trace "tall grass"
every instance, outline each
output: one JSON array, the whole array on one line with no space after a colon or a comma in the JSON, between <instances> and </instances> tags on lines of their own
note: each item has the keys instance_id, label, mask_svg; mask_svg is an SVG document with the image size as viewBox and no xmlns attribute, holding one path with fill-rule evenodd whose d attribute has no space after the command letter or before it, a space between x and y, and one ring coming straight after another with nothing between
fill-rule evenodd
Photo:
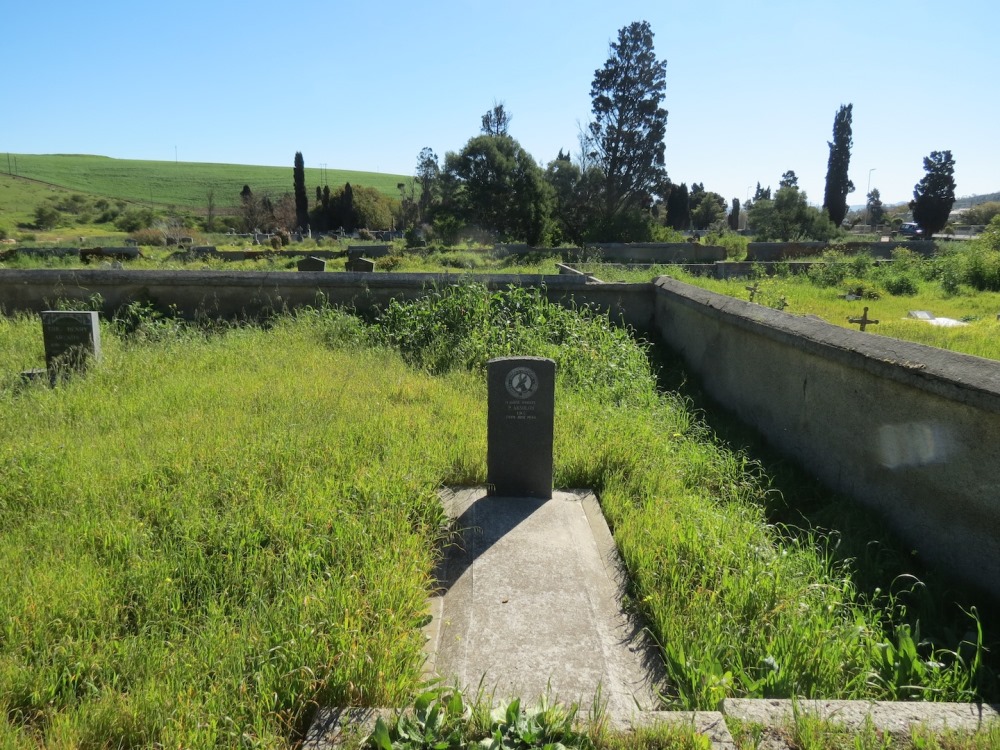
<instances>
[{"instance_id":1,"label":"tall grass","mask_svg":"<svg viewBox=\"0 0 1000 750\"><path fill-rule=\"evenodd\" d=\"M549 305L539 293L463 287L410 305L393 305L373 327L334 310L308 310L271 321L269 328L192 328L133 309L130 320L103 325L104 362L55 389L0 380L0 665L0 746L103 746L279 747L296 737L316 704L403 705L419 686L424 605L445 519L435 491L442 485L482 483L485 473L485 360L501 354L542 354L558 361L555 483L596 488L630 573L632 605L643 611L666 659L674 703L712 708L723 695L966 699L976 696L979 652L920 634L891 601L869 602L857 592L849 565L833 562L825 536L805 540L767 523L768 477L746 457L721 447L678 395L659 393L643 346L596 314ZM39 321L26 317L0 319L0 351L29 366L40 360Z\"/></svg>"},{"instance_id":2,"label":"tall grass","mask_svg":"<svg viewBox=\"0 0 1000 750\"><path fill-rule=\"evenodd\" d=\"M61 388L4 388L0 395L0 566L0 716L0 746L279 746L302 725L313 703L393 705L407 698L419 675L422 641L418 630L442 516L435 490L445 475L467 482L480 474L483 449L476 384L465 378L434 379L408 371L394 355L358 349L331 351L317 327L306 320L280 322L271 332L248 328L210 337L183 331L150 343L124 341L106 330L104 364ZM7 324L28 340L38 322L23 318Z\"/></svg>"},{"instance_id":3,"label":"tall grass","mask_svg":"<svg viewBox=\"0 0 1000 750\"><path fill-rule=\"evenodd\" d=\"M679 396L659 393L642 346L609 327L606 319L550 305L541 295L521 290L492 294L473 288L457 288L411 304L393 304L378 324L386 341L398 345L408 361L437 373L457 367L480 371L489 357L516 354L539 354L556 359L559 394L556 431L556 481L559 486L596 488L631 576L635 603L646 615L664 654L675 701L687 707L712 708L726 695L882 698L968 699L976 694L979 666L979 641L960 654L957 641L950 649L923 639L891 596L872 601L854 586L850 564L836 560L830 549L837 541L818 531L802 534L767 523L768 478L760 466L718 444Z\"/></svg>"}]
</instances>

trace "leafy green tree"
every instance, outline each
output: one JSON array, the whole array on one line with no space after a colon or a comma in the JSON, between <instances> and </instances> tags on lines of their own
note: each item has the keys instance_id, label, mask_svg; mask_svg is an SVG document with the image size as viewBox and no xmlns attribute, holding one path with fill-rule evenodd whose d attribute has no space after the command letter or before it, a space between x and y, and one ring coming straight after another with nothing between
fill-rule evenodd
<instances>
[{"instance_id":1,"label":"leafy green tree","mask_svg":"<svg viewBox=\"0 0 1000 750\"><path fill-rule=\"evenodd\" d=\"M769 185L766 189L762 188L759 182L757 182L755 192L752 201L755 203L760 200L771 200L772 198L771 189Z\"/></svg>"},{"instance_id":2,"label":"leafy green tree","mask_svg":"<svg viewBox=\"0 0 1000 750\"><path fill-rule=\"evenodd\" d=\"M603 68L595 71L591 89L593 120L589 125L587 137L588 155L601 170L604 179L600 207L605 223L609 223L621 213L649 210L656 195L665 195L668 189L664 139L668 113L661 105L664 99L666 62L657 60L653 48L653 33L648 22L635 22L619 30L617 41L610 44L610 55Z\"/></svg>"},{"instance_id":3,"label":"leafy green tree","mask_svg":"<svg viewBox=\"0 0 1000 750\"><path fill-rule=\"evenodd\" d=\"M416 180L420 188L420 195L418 201L418 220L423 223L430 220L433 206L440 200L440 170L437 156L430 147L425 147L419 152L416 173Z\"/></svg>"},{"instance_id":4,"label":"leafy green tree","mask_svg":"<svg viewBox=\"0 0 1000 750\"><path fill-rule=\"evenodd\" d=\"M880 197L880 193L877 188L873 188L867 195L866 208L866 224L873 226L877 226L883 223L885 216L885 211Z\"/></svg>"},{"instance_id":5,"label":"leafy green tree","mask_svg":"<svg viewBox=\"0 0 1000 750\"><path fill-rule=\"evenodd\" d=\"M507 135L481 135L471 139L459 153L446 153L444 171L448 177L448 209L456 216L485 230L496 232L500 240L522 240L537 246L548 238L553 200L552 188L545 181L540 167L515 139Z\"/></svg>"},{"instance_id":6,"label":"leafy green tree","mask_svg":"<svg viewBox=\"0 0 1000 750\"><path fill-rule=\"evenodd\" d=\"M305 229L309 223L309 212L308 197L305 184L304 161L303 156L301 152L296 152L294 157L293 180L294 191L295 221L299 229Z\"/></svg>"},{"instance_id":7,"label":"leafy green tree","mask_svg":"<svg viewBox=\"0 0 1000 750\"><path fill-rule=\"evenodd\" d=\"M914 188L914 198L909 204L914 220L924 231L926 236L930 237L944 228L955 200L954 161L950 150L939 152L934 150L923 162L926 174Z\"/></svg>"},{"instance_id":8,"label":"leafy green tree","mask_svg":"<svg viewBox=\"0 0 1000 750\"><path fill-rule=\"evenodd\" d=\"M990 224L994 217L1000 214L1000 202L996 201L989 201L972 206L965 211L963 215L963 223L975 225L985 225Z\"/></svg>"},{"instance_id":9,"label":"leafy green tree","mask_svg":"<svg viewBox=\"0 0 1000 750\"><path fill-rule=\"evenodd\" d=\"M726 216L726 200L716 192L700 190L697 194L692 194L691 222L694 229L705 230L724 220Z\"/></svg>"},{"instance_id":10,"label":"leafy green tree","mask_svg":"<svg viewBox=\"0 0 1000 750\"><path fill-rule=\"evenodd\" d=\"M846 216L848 208L846 198L855 188L848 175L852 143L852 104L842 105L835 116L833 128L833 140L828 142L829 154L823 206L833 224L839 227Z\"/></svg>"},{"instance_id":11,"label":"leafy green tree","mask_svg":"<svg viewBox=\"0 0 1000 750\"><path fill-rule=\"evenodd\" d=\"M829 239L836 234L836 229L824 212L808 205L806 193L793 186L784 186L777 191L773 200L762 199L754 202L748 213L748 222L758 241L823 240Z\"/></svg>"},{"instance_id":12,"label":"leafy green tree","mask_svg":"<svg viewBox=\"0 0 1000 750\"><path fill-rule=\"evenodd\" d=\"M493 108L483 115L481 119L482 122L481 131L483 135L502 136L507 135L512 116L506 110L503 102L494 102Z\"/></svg>"},{"instance_id":13,"label":"leafy green tree","mask_svg":"<svg viewBox=\"0 0 1000 750\"><path fill-rule=\"evenodd\" d=\"M789 170L783 173L779 182L779 190L782 188L798 188L798 181L796 173L792 170Z\"/></svg>"},{"instance_id":14,"label":"leafy green tree","mask_svg":"<svg viewBox=\"0 0 1000 750\"><path fill-rule=\"evenodd\" d=\"M602 188L603 176L598 168L593 167L583 170L560 150L559 156L546 166L545 179L552 189L554 198L553 211L556 232L552 239L557 245L567 241L580 246L589 239L597 234L594 223L595 215L593 209Z\"/></svg>"}]
</instances>

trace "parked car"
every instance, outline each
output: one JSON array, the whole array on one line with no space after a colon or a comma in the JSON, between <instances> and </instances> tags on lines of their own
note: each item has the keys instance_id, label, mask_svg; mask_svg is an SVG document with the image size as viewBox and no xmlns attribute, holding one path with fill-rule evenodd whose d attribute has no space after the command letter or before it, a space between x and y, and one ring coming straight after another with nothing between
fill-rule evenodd
<instances>
[{"instance_id":1,"label":"parked car","mask_svg":"<svg viewBox=\"0 0 1000 750\"><path fill-rule=\"evenodd\" d=\"M922 228L920 228L918 224L911 222L901 224L899 230L899 234L908 237L914 238L923 236L924 232Z\"/></svg>"}]
</instances>

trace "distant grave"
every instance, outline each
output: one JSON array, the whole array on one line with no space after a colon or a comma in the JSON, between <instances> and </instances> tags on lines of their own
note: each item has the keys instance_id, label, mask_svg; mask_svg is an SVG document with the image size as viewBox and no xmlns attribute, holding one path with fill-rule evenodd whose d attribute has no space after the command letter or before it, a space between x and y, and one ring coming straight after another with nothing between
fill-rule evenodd
<instances>
[{"instance_id":1,"label":"distant grave","mask_svg":"<svg viewBox=\"0 0 1000 750\"><path fill-rule=\"evenodd\" d=\"M945 317L937 317L929 311L916 310L908 312L907 317L913 319L921 321L937 327L959 327L966 326L969 324L963 321Z\"/></svg>"},{"instance_id":2,"label":"distant grave","mask_svg":"<svg viewBox=\"0 0 1000 750\"><path fill-rule=\"evenodd\" d=\"M487 481L490 495L505 497L524 497L548 499L552 497L555 364L553 360L540 357L507 357L490 360L488 364L488 422Z\"/></svg>"},{"instance_id":3,"label":"distant grave","mask_svg":"<svg viewBox=\"0 0 1000 750\"><path fill-rule=\"evenodd\" d=\"M312 257L307 257L297 262L297 270L301 272L325 272L326 268L326 261L320 258Z\"/></svg>"},{"instance_id":4,"label":"distant grave","mask_svg":"<svg viewBox=\"0 0 1000 750\"><path fill-rule=\"evenodd\" d=\"M351 272L365 272L367 273L374 272L375 268L375 262L369 259L358 257L350 257L345 264L346 271Z\"/></svg>"},{"instance_id":5,"label":"distant grave","mask_svg":"<svg viewBox=\"0 0 1000 750\"><path fill-rule=\"evenodd\" d=\"M391 253L391 245L350 245L347 251L349 257L360 257L364 255L376 258L386 256Z\"/></svg>"}]
</instances>

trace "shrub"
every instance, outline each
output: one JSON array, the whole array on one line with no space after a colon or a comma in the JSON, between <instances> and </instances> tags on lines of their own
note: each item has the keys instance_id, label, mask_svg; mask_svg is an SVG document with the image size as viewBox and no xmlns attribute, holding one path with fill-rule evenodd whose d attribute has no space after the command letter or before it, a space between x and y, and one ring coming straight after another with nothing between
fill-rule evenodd
<instances>
[{"instance_id":1,"label":"shrub","mask_svg":"<svg viewBox=\"0 0 1000 750\"><path fill-rule=\"evenodd\" d=\"M909 276L899 273L888 276L881 280L882 285L890 295L899 296L911 296L917 294L918 290L917 282Z\"/></svg>"},{"instance_id":2,"label":"shrub","mask_svg":"<svg viewBox=\"0 0 1000 750\"><path fill-rule=\"evenodd\" d=\"M144 208L129 210L121 214L115 219L114 224L119 231L128 232L133 232L151 227L154 221L154 215L151 209Z\"/></svg>"},{"instance_id":3,"label":"shrub","mask_svg":"<svg viewBox=\"0 0 1000 750\"><path fill-rule=\"evenodd\" d=\"M164 233L159 230L148 228L150 229L142 229L135 231L130 234L130 238L140 245L153 247L156 246L163 246L167 243Z\"/></svg>"},{"instance_id":4,"label":"shrub","mask_svg":"<svg viewBox=\"0 0 1000 750\"><path fill-rule=\"evenodd\" d=\"M35 218L35 227L40 230L47 230L55 228L60 222L62 215L58 210L51 206L45 205L41 205L36 207L34 214Z\"/></svg>"},{"instance_id":5,"label":"shrub","mask_svg":"<svg viewBox=\"0 0 1000 750\"><path fill-rule=\"evenodd\" d=\"M280 250L282 246L282 241L279 235L275 234L270 237L270 245L272 249L276 250Z\"/></svg>"},{"instance_id":6,"label":"shrub","mask_svg":"<svg viewBox=\"0 0 1000 750\"><path fill-rule=\"evenodd\" d=\"M364 241L372 241L375 239L373 234L366 228L362 228L357 231L358 239Z\"/></svg>"},{"instance_id":7,"label":"shrub","mask_svg":"<svg viewBox=\"0 0 1000 750\"><path fill-rule=\"evenodd\" d=\"M391 254L375 259L375 268L379 270L388 271L392 271L399 267L403 262L402 256L395 254Z\"/></svg>"}]
</instances>

